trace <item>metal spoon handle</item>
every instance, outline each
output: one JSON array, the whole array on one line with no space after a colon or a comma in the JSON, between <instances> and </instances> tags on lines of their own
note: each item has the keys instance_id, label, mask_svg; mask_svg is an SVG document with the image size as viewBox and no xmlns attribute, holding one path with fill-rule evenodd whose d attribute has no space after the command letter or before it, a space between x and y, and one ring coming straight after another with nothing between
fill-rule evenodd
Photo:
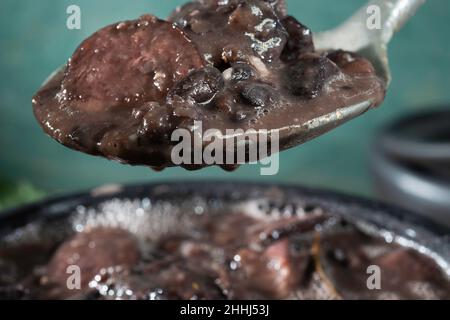
<instances>
[{"instance_id":1,"label":"metal spoon handle","mask_svg":"<svg viewBox=\"0 0 450 320\"><path fill-rule=\"evenodd\" d=\"M368 8L380 11L381 29L372 29L374 30L378 30L380 35L379 38L385 45L391 40L394 33L400 30L404 25L415 13L420 6L425 3L426 0L371 0L367 5L366 10L362 10L367 20ZM364 19L363 15L362 19Z\"/></svg>"},{"instance_id":2,"label":"metal spoon handle","mask_svg":"<svg viewBox=\"0 0 450 320\"><path fill-rule=\"evenodd\" d=\"M420 6L426 2L426 0L371 0L340 26L332 30L317 34L315 40L317 49L342 49L352 51L358 51L373 44L381 46L386 46L392 38L395 32L399 31L404 24L411 18Z\"/></svg>"}]
</instances>

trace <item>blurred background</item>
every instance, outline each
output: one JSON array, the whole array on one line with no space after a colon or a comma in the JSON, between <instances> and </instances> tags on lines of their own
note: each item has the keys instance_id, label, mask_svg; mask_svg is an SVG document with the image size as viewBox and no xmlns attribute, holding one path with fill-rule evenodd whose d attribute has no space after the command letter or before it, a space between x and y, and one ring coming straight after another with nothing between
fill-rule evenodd
<instances>
[{"instance_id":1,"label":"blurred background","mask_svg":"<svg viewBox=\"0 0 450 320\"><path fill-rule=\"evenodd\" d=\"M145 168L127 166L75 152L65 148L43 134L32 114L31 98L45 78L68 59L81 41L99 28L111 23L127 19L133 19L146 12L152 13L160 17L166 17L172 8L185 2L172 0L157 1L151 0L58 0L1 0L0 8L0 209L13 206L45 196L86 189L104 184L196 179L252 180L264 182L277 182L307 185L375 198L374 181L370 173L370 147L376 132L385 124L399 117L438 105L450 106L450 57L449 24L450 0L430 0L394 39L390 46L390 60L393 76L393 81L385 102L379 109L372 111L328 134L304 145L281 154L279 175L274 176L259 176L259 166L245 165L232 174L217 168L212 168L196 172L189 172L182 169L169 169L158 173ZM334 27L365 2L359 0L345 0L338 3L334 0L288 0L289 12L315 32ZM66 25L66 8L72 4L81 6L82 30L67 30Z\"/></svg>"}]
</instances>

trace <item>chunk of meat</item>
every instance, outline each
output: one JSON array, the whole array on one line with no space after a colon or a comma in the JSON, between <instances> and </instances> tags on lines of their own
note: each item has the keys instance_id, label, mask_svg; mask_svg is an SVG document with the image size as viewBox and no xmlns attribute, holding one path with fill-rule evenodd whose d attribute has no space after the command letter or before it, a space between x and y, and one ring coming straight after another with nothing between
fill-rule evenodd
<instances>
[{"instance_id":1,"label":"chunk of meat","mask_svg":"<svg viewBox=\"0 0 450 320\"><path fill-rule=\"evenodd\" d=\"M106 229L102 228L83 232L77 234L60 246L53 256L48 265L45 283L55 284L57 287L67 289L67 280L70 275L67 271L68 267L74 265L80 267L81 277L81 286L83 290L87 288L90 281L102 268L113 266L132 266L138 263L141 257L137 242L133 235L126 231L119 229Z\"/></svg>"},{"instance_id":2,"label":"chunk of meat","mask_svg":"<svg viewBox=\"0 0 450 320\"><path fill-rule=\"evenodd\" d=\"M416 281L435 282L440 276L440 271L436 264L432 260L412 249L398 248L376 259L375 264L379 266L383 274L387 277L389 277L391 283L400 285L408 282ZM407 273L398 272L401 270L408 270Z\"/></svg>"},{"instance_id":3,"label":"chunk of meat","mask_svg":"<svg viewBox=\"0 0 450 320\"><path fill-rule=\"evenodd\" d=\"M231 269L228 273L222 277L221 283L227 290L229 298L234 299L263 299L261 298L282 299L289 298L303 277L309 261L308 255L297 255L290 247L290 243L288 239L275 242L261 252L260 251L246 248L239 251L234 257L230 265Z\"/></svg>"},{"instance_id":4,"label":"chunk of meat","mask_svg":"<svg viewBox=\"0 0 450 320\"><path fill-rule=\"evenodd\" d=\"M332 52L327 55L327 57L338 65L345 72L351 75L361 75L372 74L376 71L373 66L369 61L358 54L341 50L337 50Z\"/></svg>"},{"instance_id":5,"label":"chunk of meat","mask_svg":"<svg viewBox=\"0 0 450 320\"><path fill-rule=\"evenodd\" d=\"M163 101L169 90L177 82L194 70L202 67L204 63L196 48L180 29L167 22L150 15L146 15L137 20L118 23L101 29L83 42L69 61L62 85L62 96L69 100L77 100L77 106L86 105L86 110L97 111L113 106L126 104L135 105L142 101Z\"/></svg>"}]
</instances>

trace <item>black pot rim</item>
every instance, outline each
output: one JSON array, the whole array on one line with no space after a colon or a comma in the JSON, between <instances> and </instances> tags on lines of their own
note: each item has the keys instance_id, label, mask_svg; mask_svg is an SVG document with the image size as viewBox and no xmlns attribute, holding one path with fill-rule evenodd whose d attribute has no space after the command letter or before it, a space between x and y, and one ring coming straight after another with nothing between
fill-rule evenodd
<instances>
[{"instance_id":1,"label":"black pot rim","mask_svg":"<svg viewBox=\"0 0 450 320\"><path fill-rule=\"evenodd\" d=\"M371 152L371 156L370 165L377 191L379 197L414 211L419 215L433 220L440 224L446 225L450 227L450 184L430 172L418 170L403 163L397 159L391 157L375 146Z\"/></svg>"},{"instance_id":2,"label":"black pot rim","mask_svg":"<svg viewBox=\"0 0 450 320\"><path fill-rule=\"evenodd\" d=\"M173 182L158 182L127 185L118 185L114 188L102 190L98 188L90 191L51 197L16 208L8 209L0 212L0 235L5 226L12 230L43 216L56 215L61 212L73 211L78 205L95 205L112 198L139 198L155 196L166 193L168 194L194 192L213 195L219 192L239 191L244 192L253 188L260 189L278 188L284 191L329 202L338 205L356 207L386 216L422 229L441 239L447 238L450 234L450 229L438 224L427 218L412 212L382 202L322 189L317 189L290 184L251 182L236 182L211 180L205 181L187 181Z\"/></svg>"},{"instance_id":3,"label":"black pot rim","mask_svg":"<svg viewBox=\"0 0 450 320\"><path fill-rule=\"evenodd\" d=\"M447 105L447 109L441 108L434 108L423 112L419 112L399 119L394 121L385 127L377 138L377 143L378 147L391 156L400 159L410 161L415 161L421 163L433 163L438 164L450 162L450 142L443 142L427 141L427 138L435 133L450 129L450 111ZM401 132L406 129L414 131L414 137L406 137Z\"/></svg>"}]
</instances>

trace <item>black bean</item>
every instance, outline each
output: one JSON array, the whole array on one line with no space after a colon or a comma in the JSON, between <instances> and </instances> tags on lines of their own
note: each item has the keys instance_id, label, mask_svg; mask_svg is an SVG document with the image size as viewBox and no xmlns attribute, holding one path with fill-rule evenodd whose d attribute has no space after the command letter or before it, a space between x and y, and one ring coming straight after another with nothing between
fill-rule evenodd
<instances>
[{"instance_id":1,"label":"black bean","mask_svg":"<svg viewBox=\"0 0 450 320\"><path fill-rule=\"evenodd\" d=\"M249 65L244 63L237 63L233 65L232 74L232 79L236 81L248 80L254 77L255 76L255 72L253 68Z\"/></svg>"},{"instance_id":2,"label":"black bean","mask_svg":"<svg viewBox=\"0 0 450 320\"><path fill-rule=\"evenodd\" d=\"M286 15L287 11L286 2L285 0L262 0L265 2L269 3L275 10L278 14L282 16Z\"/></svg>"},{"instance_id":3,"label":"black bean","mask_svg":"<svg viewBox=\"0 0 450 320\"><path fill-rule=\"evenodd\" d=\"M139 141L138 145L139 144L148 142L150 138L154 141L161 141L166 138L166 136L172 129L172 125L170 119L170 115L168 111L164 105L159 105L155 104L142 116L140 125L137 132Z\"/></svg>"},{"instance_id":4,"label":"black bean","mask_svg":"<svg viewBox=\"0 0 450 320\"><path fill-rule=\"evenodd\" d=\"M301 96L308 98L314 98L319 95L328 79L339 72L339 68L330 60L326 57L314 54L307 54L295 63L289 66L287 80L291 90L294 95Z\"/></svg>"},{"instance_id":5,"label":"black bean","mask_svg":"<svg viewBox=\"0 0 450 320\"><path fill-rule=\"evenodd\" d=\"M264 107L272 105L278 100L276 93L269 85L261 84L249 83L243 87L241 94L245 101L253 106Z\"/></svg>"},{"instance_id":6,"label":"black bean","mask_svg":"<svg viewBox=\"0 0 450 320\"><path fill-rule=\"evenodd\" d=\"M224 90L223 92L216 96L215 101L215 106L219 111L229 115L234 115L236 107L236 100L233 94L235 93L230 90Z\"/></svg>"},{"instance_id":7,"label":"black bean","mask_svg":"<svg viewBox=\"0 0 450 320\"><path fill-rule=\"evenodd\" d=\"M292 16L286 16L281 22L287 32L289 36L287 43L281 55L281 59L286 62L294 61L304 54L314 52L314 47L312 35L311 30L299 22Z\"/></svg>"},{"instance_id":8,"label":"black bean","mask_svg":"<svg viewBox=\"0 0 450 320\"><path fill-rule=\"evenodd\" d=\"M209 66L204 68L194 71L185 78L177 83L174 88L169 94L169 103L173 100L174 96L178 96L186 100L193 99L197 103L205 103L211 100L224 86L224 80L221 72L213 67Z\"/></svg>"}]
</instances>

